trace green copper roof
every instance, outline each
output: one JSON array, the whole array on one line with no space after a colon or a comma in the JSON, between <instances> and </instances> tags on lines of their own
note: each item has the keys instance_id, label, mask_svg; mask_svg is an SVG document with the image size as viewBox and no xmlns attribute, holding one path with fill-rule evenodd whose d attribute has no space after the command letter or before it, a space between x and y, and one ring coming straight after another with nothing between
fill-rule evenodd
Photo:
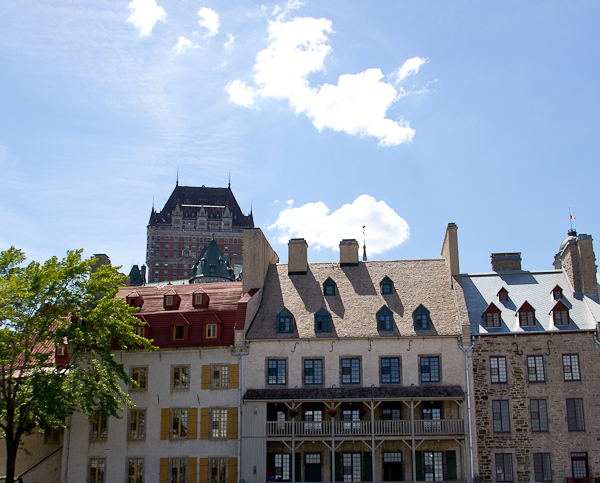
<instances>
[{"instance_id":1,"label":"green copper roof","mask_svg":"<svg viewBox=\"0 0 600 483\"><path fill-rule=\"evenodd\" d=\"M194 283L194 280L203 277L211 277L236 281L235 273L228 260L224 259L215 239L212 239L206 248L200 253L199 257L192 268L190 283Z\"/></svg>"}]
</instances>

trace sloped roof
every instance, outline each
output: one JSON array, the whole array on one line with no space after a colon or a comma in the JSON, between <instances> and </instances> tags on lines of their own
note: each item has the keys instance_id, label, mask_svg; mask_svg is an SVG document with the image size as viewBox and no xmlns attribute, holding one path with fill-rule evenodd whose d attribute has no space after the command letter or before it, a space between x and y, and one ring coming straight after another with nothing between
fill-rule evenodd
<instances>
[{"instance_id":1,"label":"sloped roof","mask_svg":"<svg viewBox=\"0 0 600 483\"><path fill-rule=\"evenodd\" d=\"M262 303L247 333L247 339L292 338L385 337L417 336L412 317L413 311L422 304L430 311L431 330L418 330L418 336L437 335L459 335L461 331L446 262L442 259L428 260L374 261L360 262L356 267L341 267L336 263L310 263L306 275L288 275L288 264L271 265L267 274ZM294 333L280 334L276 333L276 317L284 307L294 316ZM314 314L322 308L326 309L332 316L331 332L314 333ZM376 313L385 305L393 312L393 331L377 331ZM329 276L337 284L336 296L323 296L322 284ZM381 295L380 282L386 275L394 282L394 289L391 294Z\"/></svg>"},{"instance_id":2,"label":"sloped roof","mask_svg":"<svg viewBox=\"0 0 600 483\"><path fill-rule=\"evenodd\" d=\"M215 239L213 238L200 254L197 260L192 267L190 282L201 277L207 277L224 278L233 281L236 279L235 272L228 260L224 259ZM210 272L211 268L215 268L213 272Z\"/></svg>"},{"instance_id":3,"label":"sloped roof","mask_svg":"<svg viewBox=\"0 0 600 483\"><path fill-rule=\"evenodd\" d=\"M574 330L594 330L598 319L600 307L595 297L586 296L579 299L574 297L573 290L563 270L552 270L550 271L512 271L461 275L461 281L468 312L472 334L501 333L515 333ZM552 290L558 284L563 290L563 303L568 307L571 323L567 325L554 326L551 312L556 303L552 296ZM492 301L501 310L501 327L497 328L485 327L482 315ZM520 327L517 312L526 301L535 309L536 325L529 327ZM497 295L502 286L507 289L509 298L507 302L500 302Z\"/></svg>"}]
</instances>

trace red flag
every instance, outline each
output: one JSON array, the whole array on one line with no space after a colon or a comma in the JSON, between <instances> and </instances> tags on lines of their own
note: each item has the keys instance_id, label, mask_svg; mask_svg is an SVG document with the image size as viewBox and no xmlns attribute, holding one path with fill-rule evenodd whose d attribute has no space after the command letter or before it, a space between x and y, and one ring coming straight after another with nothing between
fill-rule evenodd
<instances>
[{"instance_id":1,"label":"red flag","mask_svg":"<svg viewBox=\"0 0 600 483\"><path fill-rule=\"evenodd\" d=\"M571 221L572 220L576 219L576 217L571 215L570 216Z\"/></svg>"}]
</instances>

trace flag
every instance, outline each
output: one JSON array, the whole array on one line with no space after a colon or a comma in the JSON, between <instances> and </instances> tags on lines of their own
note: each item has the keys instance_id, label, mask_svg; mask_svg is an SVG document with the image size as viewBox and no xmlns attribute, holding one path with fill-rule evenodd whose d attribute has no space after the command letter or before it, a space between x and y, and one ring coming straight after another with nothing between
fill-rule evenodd
<instances>
[{"instance_id":1,"label":"flag","mask_svg":"<svg viewBox=\"0 0 600 483\"><path fill-rule=\"evenodd\" d=\"M571 221L572 220L576 219L576 217L571 215L570 216Z\"/></svg>"}]
</instances>

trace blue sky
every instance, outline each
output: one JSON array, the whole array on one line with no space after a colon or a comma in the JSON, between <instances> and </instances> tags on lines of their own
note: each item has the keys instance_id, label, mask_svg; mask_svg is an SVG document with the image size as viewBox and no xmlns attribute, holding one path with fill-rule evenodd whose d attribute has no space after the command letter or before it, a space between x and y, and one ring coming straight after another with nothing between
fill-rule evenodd
<instances>
[{"instance_id":1,"label":"blue sky","mask_svg":"<svg viewBox=\"0 0 600 483\"><path fill-rule=\"evenodd\" d=\"M157 0L3 1L0 5L0 185L0 250L15 244L40 261L71 248L84 248L86 254L106 253L127 272L132 263L144 263L146 227L153 201L161 208L174 187L177 169L181 185L227 186L229 169L234 192L244 212L251 210L282 259L287 260L286 238L299 235L309 240L311 261L337 260L337 243L343 238L360 237L365 224L369 259L438 258L447 222L457 222L462 272L488 272L490 252L522 251L524 269L552 269L551 262L569 226L569 206L578 232L600 237L597 200L600 110L599 2L512 1L502 2L357 1L339 0L271 3Z\"/></svg>"}]
</instances>

